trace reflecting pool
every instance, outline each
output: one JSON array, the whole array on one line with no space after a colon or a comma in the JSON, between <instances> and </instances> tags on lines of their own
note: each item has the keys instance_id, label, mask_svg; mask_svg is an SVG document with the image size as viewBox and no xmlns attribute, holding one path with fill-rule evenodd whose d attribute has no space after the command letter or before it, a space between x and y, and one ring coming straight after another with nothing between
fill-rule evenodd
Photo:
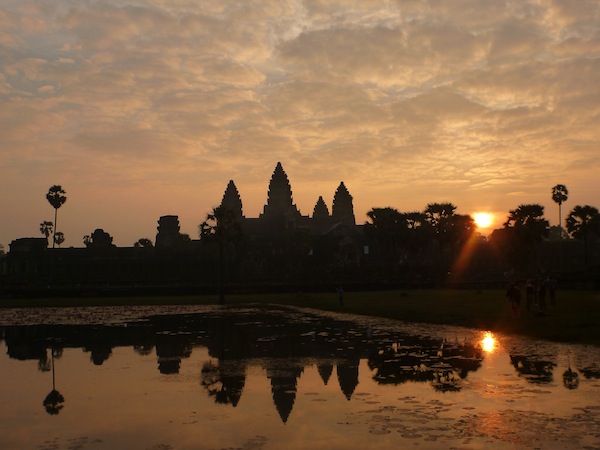
<instances>
[{"instance_id":1,"label":"reflecting pool","mask_svg":"<svg viewBox=\"0 0 600 450\"><path fill-rule=\"evenodd\" d=\"M600 448L600 348L568 345L495 335L481 330L425 325L300 309L258 306L233 306L94 308L0 309L0 449L245 449L293 449L502 448L563 449Z\"/></svg>"}]
</instances>

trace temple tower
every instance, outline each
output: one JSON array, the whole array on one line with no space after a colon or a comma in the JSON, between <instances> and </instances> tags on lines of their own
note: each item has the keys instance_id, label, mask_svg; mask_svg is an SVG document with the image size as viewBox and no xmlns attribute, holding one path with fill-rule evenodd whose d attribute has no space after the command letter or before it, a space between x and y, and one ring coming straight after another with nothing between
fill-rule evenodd
<instances>
[{"instance_id":1,"label":"temple tower","mask_svg":"<svg viewBox=\"0 0 600 450\"><path fill-rule=\"evenodd\" d=\"M352 225L355 225L355 218L353 210L353 206L352 197L345 186L342 180L334 196L332 208L332 215L334 222L341 222Z\"/></svg>"},{"instance_id":2,"label":"temple tower","mask_svg":"<svg viewBox=\"0 0 600 450\"><path fill-rule=\"evenodd\" d=\"M326 204L325 203L322 196L318 196L320 197L315 205L313 213L313 219L319 221L321 221L326 220L330 218L329 211Z\"/></svg>"},{"instance_id":3,"label":"temple tower","mask_svg":"<svg viewBox=\"0 0 600 450\"><path fill-rule=\"evenodd\" d=\"M264 207L264 212L259 216L261 218L276 222L285 228L294 228L297 220L302 216L297 208L293 203L291 187L287 176L280 162L278 162L272 176L269 184L268 197L267 203Z\"/></svg>"},{"instance_id":4,"label":"temple tower","mask_svg":"<svg viewBox=\"0 0 600 450\"><path fill-rule=\"evenodd\" d=\"M319 233L323 232L333 224L332 219L326 204L321 195L315 205L313 212L312 221L312 228L314 232Z\"/></svg>"},{"instance_id":5,"label":"temple tower","mask_svg":"<svg viewBox=\"0 0 600 450\"><path fill-rule=\"evenodd\" d=\"M242 201L236 186L232 180L230 180L224 194L221 204L221 206L233 212L235 218L239 219L243 218L242 205Z\"/></svg>"},{"instance_id":6,"label":"temple tower","mask_svg":"<svg viewBox=\"0 0 600 450\"><path fill-rule=\"evenodd\" d=\"M161 216L158 222L156 241L155 245L157 249L171 249L176 247L179 241L180 226L179 225L178 216L174 215L168 215L166 216Z\"/></svg>"}]
</instances>

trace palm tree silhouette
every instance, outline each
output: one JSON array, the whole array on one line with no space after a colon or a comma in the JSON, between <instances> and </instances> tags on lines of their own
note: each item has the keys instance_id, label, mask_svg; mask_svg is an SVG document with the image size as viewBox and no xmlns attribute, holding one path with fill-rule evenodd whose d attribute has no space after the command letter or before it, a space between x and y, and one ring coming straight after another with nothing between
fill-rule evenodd
<instances>
[{"instance_id":1,"label":"palm tree silhouette","mask_svg":"<svg viewBox=\"0 0 600 450\"><path fill-rule=\"evenodd\" d=\"M531 269L536 262L537 258L537 246L549 232L549 224L547 220L543 218L544 210L544 206L537 204L523 204L518 206L515 210L510 210L507 220L504 224L504 229L508 230L512 233L511 243L517 264L521 265L521 267Z\"/></svg>"},{"instance_id":2,"label":"palm tree silhouette","mask_svg":"<svg viewBox=\"0 0 600 450\"><path fill-rule=\"evenodd\" d=\"M65 239L64 234L63 232L56 232L54 236L54 241L59 247L60 249L61 244L64 243Z\"/></svg>"},{"instance_id":3,"label":"palm tree silhouette","mask_svg":"<svg viewBox=\"0 0 600 450\"><path fill-rule=\"evenodd\" d=\"M53 232L53 223L48 221L43 221L40 225L40 231L46 238L47 239Z\"/></svg>"},{"instance_id":4,"label":"palm tree silhouette","mask_svg":"<svg viewBox=\"0 0 600 450\"><path fill-rule=\"evenodd\" d=\"M597 208L587 205L584 206L576 205L567 217L566 222L567 231L573 238L582 240L584 244L585 265L589 266L589 255L588 244L590 236L600 236L600 213Z\"/></svg>"},{"instance_id":5,"label":"palm tree silhouette","mask_svg":"<svg viewBox=\"0 0 600 450\"><path fill-rule=\"evenodd\" d=\"M54 227L54 232L56 235L57 223L57 210L67 201L66 193L60 185L53 185L49 190L46 196L46 198L55 210ZM53 235L53 243L52 248L56 247L55 246L55 240Z\"/></svg>"},{"instance_id":6,"label":"palm tree silhouette","mask_svg":"<svg viewBox=\"0 0 600 450\"><path fill-rule=\"evenodd\" d=\"M439 243L440 263L443 270L444 262L444 250L449 241L451 224L457 207L451 203L429 203L424 211L425 216Z\"/></svg>"},{"instance_id":7,"label":"palm tree silhouette","mask_svg":"<svg viewBox=\"0 0 600 450\"><path fill-rule=\"evenodd\" d=\"M563 237L562 218L562 203L568 199L568 190L566 186L561 184L558 184L552 188L552 200L559 205L559 225L561 238Z\"/></svg>"},{"instance_id":8,"label":"palm tree silhouette","mask_svg":"<svg viewBox=\"0 0 600 450\"><path fill-rule=\"evenodd\" d=\"M224 261L224 251L226 246L239 240L242 235L242 228L234 213L229 209L220 205L219 207L214 207L211 213L207 214L206 220L198 226L200 238L209 241L215 241L218 246L218 269L219 291L219 302L224 303L223 267Z\"/></svg>"}]
</instances>

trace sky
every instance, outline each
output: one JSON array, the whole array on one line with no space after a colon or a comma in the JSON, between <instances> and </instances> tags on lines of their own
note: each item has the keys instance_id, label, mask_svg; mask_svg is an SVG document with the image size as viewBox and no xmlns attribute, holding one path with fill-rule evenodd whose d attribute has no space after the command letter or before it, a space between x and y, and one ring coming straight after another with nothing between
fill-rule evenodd
<instances>
[{"instance_id":1,"label":"sky","mask_svg":"<svg viewBox=\"0 0 600 450\"><path fill-rule=\"evenodd\" d=\"M66 235L64 246L83 246L82 237L100 227L113 236L115 245L130 246L140 238L155 239L157 222L161 215L179 215L181 231L197 239L197 226L220 201L230 178L240 191L245 217L257 217L266 203L269 179L280 160L290 180L294 201L304 215L311 215L319 195L330 208L335 191L342 180L352 195L357 223L364 223L371 208L389 206L404 212L423 210L429 203L452 202L460 214L495 213L494 229L501 226L510 210L528 202L545 205L545 217L556 226L559 207L551 200L551 188L560 182L569 188L569 198L563 206L563 219L576 204L600 207L600 3L596 0L355 0L243 0L0 0L0 243L7 249L13 238L40 237L39 223L53 220L54 211L44 197L51 185L64 187L68 200L58 211L58 229Z\"/></svg>"}]
</instances>

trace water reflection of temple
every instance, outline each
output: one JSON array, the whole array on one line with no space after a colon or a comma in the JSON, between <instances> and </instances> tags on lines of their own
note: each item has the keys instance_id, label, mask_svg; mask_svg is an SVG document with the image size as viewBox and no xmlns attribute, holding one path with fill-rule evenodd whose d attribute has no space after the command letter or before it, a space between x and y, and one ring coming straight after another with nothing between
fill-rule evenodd
<instances>
[{"instance_id":1,"label":"water reflection of temple","mask_svg":"<svg viewBox=\"0 0 600 450\"><path fill-rule=\"evenodd\" d=\"M208 313L150 317L129 323L125 326L50 325L0 327L0 339L5 340L9 357L21 360L38 360L40 370L48 370L48 349L78 348L90 353L90 361L97 366L110 358L115 347L133 347L138 354L148 355L155 351L158 371L166 376L180 372L182 362L198 347L206 347L209 357L198 374L199 384L217 404L235 407L242 401L249 366L260 366L271 387L272 401L284 424L290 418L298 393L298 380L308 366L315 367L324 385L337 382L342 396L351 401L359 383L359 372L367 367L372 378L379 384L427 383L440 392L461 390L464 378L481 367L483 352L479 345L464 341L450 341L383 330L376 330L355 323L288 311L226 308ZM511 358L516 371L523 374L538 374L537 379L544 383L550 376L555 365L549 361L531 361L524 357ZM594 368L589 368L584 376L595 376Z\"/></svg>"}]
</instances>

